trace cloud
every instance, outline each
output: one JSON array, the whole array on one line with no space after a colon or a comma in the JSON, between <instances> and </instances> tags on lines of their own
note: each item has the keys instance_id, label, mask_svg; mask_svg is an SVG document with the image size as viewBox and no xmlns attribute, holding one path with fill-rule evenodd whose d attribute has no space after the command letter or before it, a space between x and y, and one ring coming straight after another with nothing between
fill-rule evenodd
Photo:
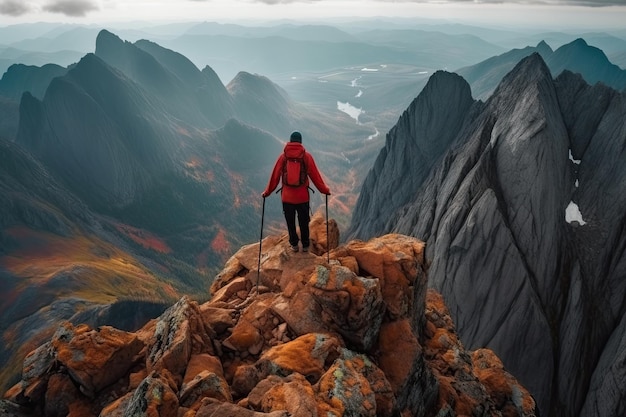
<instances>
[{"instance_id":1,"label":"cloud","mask_svg":"<svg viewBox=\"0 0 626 417\"><path fill-rule=\"evenodd\" d=\"M99 10L98 5L92 0L55 0L43 6L43 10L48 12L64 14L65 15L75 17L82 17L86 16L88 12L92 11Z\"/></svg>"},{"instance_id":2,"label":"cloud","mask_svg":"<svg viewBox=\"0 0 626 417\"><path fill-rule=\"evenodd\" d=\"M323 3L328 0L252 0L249 2L257 2L266 4L271 5L279 5L298 3ZM199 0L191 0L193 1L197 1ZM201 0L199 1L204 1L205 0Z\"/></svg>"},{"instance_id":3,"label":"cloud","mask_svg":"<svg viewBox=\"0 0 626 417\"><path fill-rule=\"evenodd\" d=\"M23 15L31 11L31 7L22 0L6 0L0 2L0 14L5 15L17 17Z\"/></svg>"},{"instance_id":4,"label":"cloud","mask_svg":"<svg viewBox=\"0 0 626 417\"><path fill-rule=\"evenodd\" d=\"M487 4L513 4L540 5L565 6L580 6L593 7L616 6L625 6L626 0L377 0L381 2L406 3L428 3L445 4L464 3ZM248 0L252 3L262 3L270 5L300 3L323 3L333 0ZM209 1L207 0L189 0L192 1Z\"/></svg>"}]
</instances>

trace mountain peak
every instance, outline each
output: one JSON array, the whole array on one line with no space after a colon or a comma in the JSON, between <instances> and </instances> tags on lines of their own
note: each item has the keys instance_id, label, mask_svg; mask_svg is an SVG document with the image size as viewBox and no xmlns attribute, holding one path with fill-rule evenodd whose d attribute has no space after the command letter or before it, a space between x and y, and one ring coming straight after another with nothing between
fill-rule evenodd
<instances>
[{"instance_id":1,"label":"mountain peak","mask_svg":"<svg viewBox=\"0 0 626 417\"><path fill-rule=\"evenodd\" d=\"M112 43L123 43L122 39L118 36L111 32L103 28L98 34L96 38L96 51L100 47Z\"/></svg>"},{"instance_id":2,"label":"mountain peak","mask_svg":"<svg viewBox=\"0 0 626 417\"><path fill-rule=\"evenodd\" d=\"M570 45L574 47L583 47L585 48L589 46L587 42L582 38L577 38L568 45Z\"/></svg>"},{"instance_id":3,"label":"mountain peak","mask_svg":"<svg viewBox=\"0 0 626 417\"><path fill-rule=\"evenodd\" d=\"M584 39L579 38L568 44L564 45L559 48L546 60L554 76L557 76L566 69L576 73L580 73L589 84L593 84L601 82L618 90L622 90L626 88L626 71L618 66L610 62L604 51L594 46L589 45Z\"/></svg>"},{"instance_id":4,"label":"mountain peak","mask_svg":"<svg viewBox=\"0 0 626 417\"><path fill-rule=\"evenodd\" d=\"M543 56L549 56L553 51L551 47L544 41L546 40L541 40L537 45L535 49Z\"/></svg>"},{"instance_id":5,"label":"mountain peak","mask_svg":"<svg viewBox=\"0 0 626 417\"><path fill-rule=\"evenodd\" d=\"M538 52L534 52L520 61L516 67L511 72L511 76L514 77L530 76L532 78L542 78L547 77L551 78L549 70L545 62L542 57Z\"/></svg>"},{"instance_id":6,"label":"mountain peak","mask_svg":"<svg viewBox=\"0 0 626 417\"><path fill-rule=\"evenodd\" d=\"M419 95L402 115L395 126L388 133L385 145L365 181L354 211L353 218L359 218L360 222L353 222L348 233L349 237L360 238L378 235L390 219L384 213L392 212L404 205L421 185L428 175L432 166L437 162L456 137L474 102L469 85L463 78L456 74L438 70L429 79L427 84ZM370 211L373 207L377 208L376 212ZM404 174L398 176L399 171Z\"/></svg>"},{"instance_id":7,"label":"mountain peak","mask_svg":"<svg viewBox=\"0 0 626 417\"><path fill-rule=\"evenodd\" d=\"M185 297L137 332L125 332L108 326L92 329L67 323L59 327L52 339L26 357L23 380L7 393L4 408L16 409L16 403L31 411L63 415L71 408L88 406L99 416L129 415L148 408L168 409L173 417L191 409L198 416L236 415L252 417L262 415L307 417L313 415L348 415L371 416L416 415L419 411L434 414L444 408L452 415L481 413L489 409L495 414L514 407L522 417L535 415L534 399L506 370L493 352L485 348L468 353L457 338L450 315L440 295L427 289L423 242L403 235L386 235L368 242L355 241L336 248L339 238L336 224L331 220L332 234L327 238L324 218L318 213L312 220L312 253L288 253L288 235L267 237L263 240L261 270L256 269L260 244L246 245L229 260L211 288L212 299L201 305ZM323 251L330 239L332 249L329 263Z\"/></svg>"},{"instance_id":8,"label":"mountain peak","mask_svg":"<svg viewBox=\"0 0 626 417\"><path fill-rule=\"evenodd\" d=\"M403 167L422 164L418 149L385 146L378 158L397 170L387 177L373 169L365 180L357 207L365 201L364 210L353 215L352 227L361 228L383 217L387 223L375 233L400 233L426 239L430 286L441 292L454 315L461 339L472 346L487 345L502 354L505 363L534 395L543 414L575 416L622 415L624 395L617 395L611 382L625 371L620 362L626 341L623 308L623 273L609 265L624 264L624 252L617 248L624 242L623 215L626 205L623 189L626 173L623 167L626 104L621 94L603 84L591 85L569 71L554 79L546 64L569 61L598 74L609 67L596 67L590 56L564 52L582 47L589 53L596 49L580 42L560 48L545 61L536 52L517 62L483 106L476 105L453 145L428 173L428 179L412 191L402 205L394 204L390 185L415 178ZM412 143L415 131L423 130L431 120L414 118L397 124L397 143ZM596 310L597 298L606 300L606 307ZM365 232L360 239L372 237Z\"/></svg>"}]
</instances>

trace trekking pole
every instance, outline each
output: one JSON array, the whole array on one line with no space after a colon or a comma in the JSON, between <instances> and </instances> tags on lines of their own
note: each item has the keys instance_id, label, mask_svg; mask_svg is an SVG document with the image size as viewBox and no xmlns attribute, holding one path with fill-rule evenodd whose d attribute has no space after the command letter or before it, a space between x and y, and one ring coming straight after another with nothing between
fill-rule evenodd
<instances>
[{"instance_id":1,"label":"trekking pole","mask_svg":"<svg viewBox=\"0 0 626 417\"><path fill-rule=\"evenodd\" d=\"M261 263L262 243L263 231L264 219L265 201L265 197L263 197L262 211L261 226L260 236L259 247L258 264L257 275L256 290L258 296L259 291L260 269Z\"/></svg>"},{"instance_id":2,"label":"trekking pole","mask_svg":"<svg viewBox=\"0 0 626 417\"><path fill-rule=\"evenodd\" d=\"M330 249L329 230L329 226L328 207L328 194L325 195L326 199L326 223L327 243L327 260L329 264L330 262Z\"/></svg>"}]
</instances>

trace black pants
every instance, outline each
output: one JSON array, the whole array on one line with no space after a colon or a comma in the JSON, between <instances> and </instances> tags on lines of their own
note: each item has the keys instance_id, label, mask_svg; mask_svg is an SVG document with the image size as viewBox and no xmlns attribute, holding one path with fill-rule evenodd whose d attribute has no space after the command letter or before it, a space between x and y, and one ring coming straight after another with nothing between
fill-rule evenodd
<instances>
[{"instance_id":1,"label":"black pants","mask_svg":"<svg viewBox=\"0 0 626 417\"><path fill-rule=\"evenodd\" d=\"M283 211L287 225L289 236L289 243L293 246L298 245L299 239L296 230L296 224L295 219L297 213L301 236L302 246L307 248L310 244L309 235L309 223L310 219L309 208L309 202L297 204L285 203L283 201Z\"/></svg>"}]
</instances>

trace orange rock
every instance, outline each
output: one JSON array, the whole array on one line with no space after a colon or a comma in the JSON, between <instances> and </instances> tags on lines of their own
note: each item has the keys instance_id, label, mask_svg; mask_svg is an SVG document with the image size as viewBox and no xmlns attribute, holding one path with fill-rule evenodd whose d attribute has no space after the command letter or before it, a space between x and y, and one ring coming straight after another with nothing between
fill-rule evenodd
<instances>
[{"instance_id":1,"label":"orange rock","mask_svg":"<svg viewBox=\"0 0 626 417\"><path fill-rule=\"evenodd\" d=\"M349 359L355 370L366 378L374 394L376 406L376 415L379 417L389 417L393 415L395 406L395 397L393 389L384 372L369 359L366 355L360 354L356 354L343 350L343 357Z\"/></svg>"},{"instance_id":2,"label":"orange rock","mask_svg":"<svg viewBox=\"0 0 626 417\"><path fill-rule=\"evenodd\" d=\"M238 277L226 283L217 291L213 295L212 300L215 302L223 301L228 302L242 290L248 292L252 287L250 281L245 277Z\"/></svg>"},{"instance_id":3,"label":"orange rock","mask_svg":"<svg viewBox=\"0 0 626 417\"><path fill-rule=\"evenodd\" d=\"M349 269L354 273L357 275L360 275L360 272L358 263L356 258L352 256L342 256L342 257L338 259L339 263L343 266Z\"/></svg>"},{"instance_id":4,"label":"orange rock","mask_svg":"<svg viewBox=\"0 0 626 417\"><path fill-rule=\"evenodd\" d=\"M80 385L81 391L89 396L93 397L96 393L128 373L135 359L135 355L145 346L134 334L115 329L107 325L94 330L85 325L74 327L70 323L66 323L57 330L52 340L52 345L55 350L57 360L65 366L74 381ZM108 372L101 372L104 368Z\"/></svg>"},{"instance_id":5,"label":"orange rock","mask_svg":"<svg viewBox=\"0 0 626 417\"><path fill-rule=\"evenodd\" d=\"M316 382L325 371L325 367L328 362L332 362L338 355L338 348L342 345L341 341L332 335L322 334L306 334L287 343L273 347L264 353L258 362L259 366L270 369L275 373L279 372L285 375L291 373L296 372L302 375L308 380Z\"/></svg>"},{"instance_id":6,"label":"orange rock","mask_svg":"<svg viewBox=\"0 0 626 417\"><path fill-rule=\"evenodd\" d=\"M229 371L233 373L231 388L235 397L246 397L260 381L267 376L255 366L251 364L243 364L234 364Z\"/></svg>"},{"instance_id":7,"label":"orange rock","mask_svg":"<svg viewBox=\"0 0 626 417\"><path fill-rule=\"evenodd\" d=\"M348 415L367 417L376 417L376 400L375 395L368 381L352 358L339 358L335 362L321 378L315 388L318 393L318 397L323 403L319 405L318 412L319 415L335 415L339 416Z\"/></svg>"},{"instance_id":8,"label":"orange rock","mask_svg":"<svg viewBox=\"0 0 626 417\"><path fill-rule=\"evenodd\" d=\"M497 409L502 411L505 416L504 410L509 410L505 415L518 415L520 407L526 416L532 413L536 406L535 401L527 390L517 382L515 378L506 371L501 361L493 351L483 348L477 350L472 353L472 360L474 367L474 372L478 379L484 386L488 394L494 402Z\"/></svg>"},{"instance_id":9,"label":"orange rock","mask_svg":"<svg viewBox=\"0 0 626 417\"><path fill-rule=\"evenodd\" d=\"M289 417L289 413L286 411L277 411L269 413L256 412L231 403L226 403L210 398L205 398L202 402L201 406L196 413L194 417Z\"/></svg>"},{"instance_id":10,"label":"orange rock","mask_svg":"<svg viewBox=\"0 0 626 417\"><path fill-rule=\"evenodd\" d=\"M405 385L408 380L411 369L407 364L411 364L415 359L423 353L420 345L412 330L411 326L407 318L402 320L383 324L380 331L378 347L379 352L378 357L379 366L385 374L390 383L394 393L398 394Z\"/></svg>"},{"instance_id":11,"label":"orange rock","mask_svg":"<svg viewBox=\"0 0 626 417\"><path fill-rule=\"evenodd\" d=\"M385 307L378 280L374 279L358 277L349 269L340 265L333 265L329 268L318 265L304 291L310 291L316 301L322 308L322 316L327 326L328 330L338 332L347 341L358 350L369 350L378 339L378 332L384 316Z\"/></svg>"},{"instance_id":12,"label":"orange rock","mask_svg":"<svg viewBox=\"0 0 626 417\"><path fill-rule=\"evenodd\" d=\"M333 261L329 264L316 247L311 253L292 254L289 249L286 235L264 238L258 292L256 286L259 243L244 247L234 255L212 285L213 298L201 306L184 297L160 316L133 334L106 327L94 331L85 326L62 326L52 340L26 357L22 381L4 395L11 401L29 405L35 415L82 417L116 417L139 414L148 417L217 417L356 416L467 415L512 416L517 412L530 417L536 409L532 398L506 370L491 350L466 351L459 340L442 296L427 288L423 262L423 243L412 238L392 234L366 242L355 241L332 250ZM317 243L324 244L325 223L317 216L311 227L319 232Z\"/></svg>"},{"instance_id":13,"label":"orange rock","mask_svg":"<svg viewBox=\"0 0 626 417\"><path fill-rule=\"evenodd\" d=\"M217 375L223 378L224 374L222 364L218 357L204 353L191 356L183 379L183 383L188 383L197 375L202 371L208 371Z\"/></svg>"},{"instance_id":14,"label":"orange rock","mask_svg":"<svg viewBox=\"0 0 626 417\"><path fill-rule=\"evenodd\" d=\"M321 211L317 211L311 218L309 226L311 243L311 252L317 255L322 255L335 248L339 245L340 235L338 225L334 219L329 219L328 224L328 237L327 234L326 220Z\"/></svg>"},{"instance_id":15,"label":"orange rock","mask_svg":"<svg viewBox=\"0 0 626 417\"><path fill-rule=\"evenodd\" d=\"M441 294L432 289L428 289L425 302L426 302L425 315L428 321L432 323L437 328L445 329L450 333L455 333L456 331L449 311Z\"/></svg>"},{"instance_id":16,"label":"orange rock","mask_svg":"<svg viewBox=\"0 0 626 417\"><path fill-rule=\"evenodd\" d=\"M244 276L247 270L242 264L237 257L234 256L229 259L220 272L214 279L210 288L210 293L213 297L221 288L229 283L234 279L238 277Z\"/></svg>"},{"instance_id":17,"label":"orange rock","mask_svg":"<svg viewBox=\"0 0 626 417\"><path fill-rule=\"evenodd\" d=\"M241 351L247 351L250 347L263 341L262 337L257 328L248 321L244 319L240 319L233 329L231 334L228 338L224 340L223 345L224 346L232 350Z\"/></svg>"},{"instance_id":18,"label":"orange rock","mask_svg":"<svg viewBox=\"0 0 626 417\"><path fill-rule=\"evenodd\" d=\"M424 243L417 239L399 235L386 235L368 242L354 241L346 245L347 254L356 258L361 272L379 278L383 297L387 305L388 313L393 318L406 317L413 305L414 294L411 288L417 280L421 286L426 283L426 278L422 268ZM416 301L421 303L421 299Z\"/></svg>"},{"instance_id":19,"label":"orange rock","mask_svg":"<svg viewBox=\"0 0 626 417\"><path fill-rule=\"evenodd\" d=\"M249 397L251 405L256 405L256 409L267 413L275 411L286 410L291 417L309 417L317 415L317 405L314 391L310 383L301 374L292 374L284 378L275 376L271 376L259 383L255 389L251 392Z\"/></svg>"},{"instance_id":20,"label":"orange rock","mask_svg":"<svg viewBox=\"0 0 626 417\"><path fill-rule=\"evenodd\" d=\"M235 309L220 308L211 306L215 303L206 303L200 306L203 321L212 328L214 332L218 335L222 333L229 328L233 327L235 323L234 316Z\"/></svg>"},{"instance_id":21,"label":"orange rock","mask_svg":"<svg viewBox=\"0 0 626 417\"><path fill-rule=\"evenodd\" d=\"M275 299L271 307L273 312L282 319L295 334L302 335L309 333L323 333L328 332L328 327L322 317L322 308L309 291L299 291L291 298L287 298L280 295Z\"/></svg>"},{"instance_id":22,"label":"orange rock","mask_svg":"<svg viewBox=\"0 0 626 417\"><path fill-rule=\"evenodd\" d=\"M230 393L230 388L222 376L207 370L202 370L192 379L182 385L178 395L181 406L193 409L198 409L203 398L209 397L228 402L232 402L232 397Z\"/></svg>"},{"instance_id":23,"label":"orange rock","mask_svg":"<svg viewBox=\"0 0 626 417\"><path fill-rule=\"evenodd\" d=\"M163 381L156 373L152 373L141 383L137 389L107 406L100 412L100 417L116 417L122 415L140 415L148 417L178 417L178 412L179 404L177 396L170 387L168 383Z\"/></svg>"},{"instance_id":24,"label":"orange rock","mask_svg":"<svg viewBox=\"0 0 626 417\"><path fill-rule=\"evenodd\" d=\"M143 380L147 377L148 373L146 369L142 368L136 372L134 372L130 373L129 378L129 388L132 389L136 389Z\"/></svg>"},{"instance_id":25,"label":"orange rock","mask_svg":"<svg viewBox=\"0 0 626 417\"><path fill-rule=\"evenodd\" d=\"M69 404L69 411L66 417L102 417L98 414L94 414L90 405L88 401L83 400L79 401Z\"/></svg>"},{"instance_id":26,"label":"orange rock","mask_svg":"<svg viewBox=\"0 0 626 417\"><path fill-rule=\"evenodd\" d=\"M78 390L68 375L64 374L55 374L50 377L48 383L45 398L45 415L50 417L65 416L69 413L69 408L71 404L80 401L80 395Z\"/></svg>"},{"instance_id":27,"label":"orange rock","mask_svg":"<svg viewBox=\"0 0 626 417\"><path fill-rule=\"evenodd\" d=\"M213 353L212 341L202 320L202 315L197 303L184 297L163 313L156 324L154 334L148 346L146 364L149 372L167 369L175 376L182 378L189 359L192 353Z\"/></svg>"},{"instance_id":28,"label":"orange rock","mask_svg":"<svg viewBox=\"0 0 626 417\"><path fill-rule=\"evenodd\" d=\"M253 325L258 331L261 338L248 347L248 352L254 355L258 355L265 344L269 346L274 336L274 331L283 321L272 311L272 305L276 298L276 294L262 294L255 297L248 307L245 308L241 315L240 320L247 321Z\"/></svg>"}]
</instances>

